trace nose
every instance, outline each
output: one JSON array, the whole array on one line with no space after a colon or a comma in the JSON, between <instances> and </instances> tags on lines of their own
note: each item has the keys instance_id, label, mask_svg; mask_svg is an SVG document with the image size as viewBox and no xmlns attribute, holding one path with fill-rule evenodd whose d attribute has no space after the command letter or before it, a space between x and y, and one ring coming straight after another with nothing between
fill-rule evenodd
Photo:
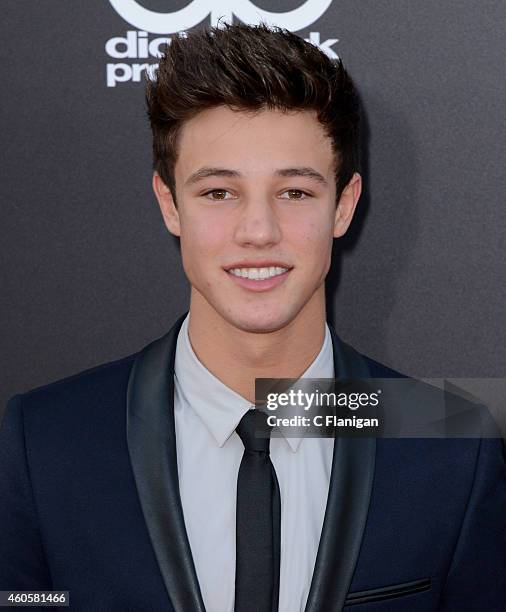
<instances>
[{"instance_id":1,"label":"nose","mask_svg":"<svg viewBox=\"0 0 506 612\"><path fill-rule=\"evenodd\" d=\"M281 240L282 234L278 218L272 204L267 198L262 198L257 196L245 201L241 210L235 229L234 237L237 243L243 246L262 247L266 247L277 244Z\"/></svg>"}]
</instances>

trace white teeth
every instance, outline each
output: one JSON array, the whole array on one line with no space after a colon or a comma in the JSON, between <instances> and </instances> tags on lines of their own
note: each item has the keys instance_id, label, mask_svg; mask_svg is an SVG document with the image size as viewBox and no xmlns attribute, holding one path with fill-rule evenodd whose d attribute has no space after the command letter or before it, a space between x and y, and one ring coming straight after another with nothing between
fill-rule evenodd
<instances>
[{"instance_id":1,"label":"white teeth","mask_svg":"<svg viewBox=\"0 0 506 612\"><path fill-rule=\"evenodd\" d=\"M287 271L287 268L271 266L272 267L252 268L238 268L230 269L229 272L234 275L240 277L247 278L251 280L262 280L277 276Z\"/></svg>"}]
</instances>

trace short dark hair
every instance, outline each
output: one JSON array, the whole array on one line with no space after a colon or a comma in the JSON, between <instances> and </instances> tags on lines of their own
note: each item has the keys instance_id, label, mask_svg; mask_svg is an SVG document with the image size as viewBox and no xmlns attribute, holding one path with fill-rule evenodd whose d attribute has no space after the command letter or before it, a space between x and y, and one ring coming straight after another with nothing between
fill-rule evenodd
<instances>
[{"instance_id":1,"label":"short dark hair","mask_svg":"<svg viewBox=\"0 0 506 612\"><path fill-rule=\"evenodd\" d=\"M337 199L359 166L359 133L360 113L358 97L352 81L340 60L332 60L319 49L288 30L264 25L225 24L221 27L198 30L175 36L166 48L153 77L147 79L146 102L153 135L153 166L175 197L174 169L177 158L177 141L181 126L201 111L223 105L236 110L249 110L276 109L288 111L297 110L315 110L320 123L331 140L336 159L336 177Z\"/></svg>"}]
</instances>

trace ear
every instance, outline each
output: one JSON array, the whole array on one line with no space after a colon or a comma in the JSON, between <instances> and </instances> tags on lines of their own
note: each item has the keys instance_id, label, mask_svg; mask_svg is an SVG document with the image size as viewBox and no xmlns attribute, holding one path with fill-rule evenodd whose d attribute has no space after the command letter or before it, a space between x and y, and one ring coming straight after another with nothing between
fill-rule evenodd
<instances>
[{"instance_id":1,"label":"ear","mask_svg":"<svg viewBox=\"0 0 506 612\"><path fill-rule=\"evenodd\" d=\"M180 236L180 224L179 213L174 201L173 196L168 186L163 181L157 172L154 172L152 182L153 190L157 199L166 226L170 233L176 236Z\"/></svg>"},{"instance_id":2,"label":"ear","mask_svg":"<svg viewBox=\"0 0 506 612\"><path fill-rule=\"evenodd\" d=\"M362 190L362 179L360 174L354 173L350 181L343 190L338 203L335 214L334 237L338 238L344 235L350 224L358 201Z\"/></svg>"}]
</instances>

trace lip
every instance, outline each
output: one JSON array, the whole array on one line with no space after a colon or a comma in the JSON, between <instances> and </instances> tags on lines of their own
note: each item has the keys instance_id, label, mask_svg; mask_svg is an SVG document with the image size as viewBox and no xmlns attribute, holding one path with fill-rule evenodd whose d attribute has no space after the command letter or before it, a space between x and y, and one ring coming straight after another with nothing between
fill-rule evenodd
<instances>
[{"instance_id":1,"label":"lip","mask_svg":"<svg viewBox=\"0 0 506 612\"><path fill-rule=\"evenodd\" d=\"M244 262L224 268L229 278L238 285L250 291L257 292L262 292L267 291L279 286L285 282L292 269L293 268L279 262L266 261L252 263L248 262ZM247 278L235 276L228 271L235 268L261 268L263 267L278 267L287 268L287 271L279 275L265 279L254 280Z\"/></svg>"},{"instance_id":2,"label":"lip","mask_svg":"<svg viewBox=\"0 0 506 612\"><path fill-rule=\"evenodd\" d=\"M246 261L238 262L228 265L224 268L227 272L235 268L260 268L277 267L286 268L289 270L294 266L290 266L283 262L270 260L262 260L260 261Z\"/></svg>"}]
</instances>

